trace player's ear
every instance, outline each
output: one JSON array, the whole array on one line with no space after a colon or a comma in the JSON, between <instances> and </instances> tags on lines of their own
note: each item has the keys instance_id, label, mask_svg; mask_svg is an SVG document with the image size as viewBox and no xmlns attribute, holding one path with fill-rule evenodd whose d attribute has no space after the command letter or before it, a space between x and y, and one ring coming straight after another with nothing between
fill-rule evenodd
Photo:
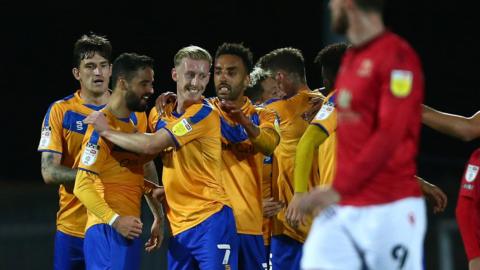
<instances>
[{"instance_id":1,"label":"player's ear","mask_svg":"<svg viewBox=\"0 0 480 270\"><path fill-rule=\"evenodd\" d=\"M74 77L76 80L80 80L79 69L75 67L73 68L72 69L72 73Z\"/></svg>"},{"instance_id":2,"label":"player's ear","mask_svg":"<svg viewBox=\"0 0 480 270\"><path fill-rule=\"evenodd\" d=\"M175 66L173 69L172 67L171 73L172 79L176 82L178 78L177 76L178 76Z\"/></svg>"}]
</instances>

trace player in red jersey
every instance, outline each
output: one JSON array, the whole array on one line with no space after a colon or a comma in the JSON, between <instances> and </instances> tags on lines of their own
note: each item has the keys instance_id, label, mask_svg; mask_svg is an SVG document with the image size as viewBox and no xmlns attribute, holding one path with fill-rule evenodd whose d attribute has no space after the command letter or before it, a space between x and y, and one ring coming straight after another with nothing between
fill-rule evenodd
<instances>
[{"instance_id":1,"label":"player in red jersey","mask_svg":"<svg viewBox=\"0 0 480 270\"><path fill-rule=\"evenodd\" d=\"M316 189L303 202L304 207L315 212L322 211L313 224L316 233L305 242L302 269L422 269L422 248L426 225L425 204L415 177L417 148L420 133L421 105L423 98L423 76L420 62L416 54L406 41L385 28L382 18L383 0L331 0L329 5L332 16L332 27L338 34L346 34L353 47L347 50L342 62L335 85L337 90L338 120L337 134L338 142L337 171L331 188Z\"/></svg>"},{"instance_id":2,"label":"player in red jersey","mask_svg":"<svg viewBox=\"0 0 480 270\"><path fill-rule=\"evenodd\" d=\"M480 231L477 229L480 228L479 201L479 188L478 183L480 180L478 173L480 165L480 148L473 152L465 169L464 175L462 177L461 185L456 210L456 216L462 238L469 263L469 270L480 270ZM438 111L427 106L423 106L422 118L422 122L428 126L438 131L465 141L470 141L480 137L480 111L470 117L465 117L446 113Z\"/></svg>"}]
</instances>

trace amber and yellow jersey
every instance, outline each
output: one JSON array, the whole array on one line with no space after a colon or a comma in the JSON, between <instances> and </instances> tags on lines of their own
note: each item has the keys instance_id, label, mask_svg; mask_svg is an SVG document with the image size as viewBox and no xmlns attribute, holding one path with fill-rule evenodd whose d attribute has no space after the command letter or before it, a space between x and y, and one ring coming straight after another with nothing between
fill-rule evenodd
<instances>
[{"instance_id":1,"label":"amber and yellow jersey","mask_svg":"<svg viewBox=\"0 0 480 270\"><path fill-rule=\"evenodd\" d=\"M273 197L272 186L272 160L273 156L272 155L268 156L264 156L263 163L262 189L262 199L267 199ZM262 230L263 232L264 245L270 245L271 241L272 225L272 218L263 218Z\"/></svg>"},{"instance_id":2,"label":"amber and yellow jersey","mask_svg":"<svg viewBox=\"0 0 480 270\"><path fill-rule=\"evenodd\" d=\"M262 225L263 221L262 206L262 187L263 165L264 154L259 151L249 138L243 126L231 120L227 114L221 109L220 104L221 101L217 98L212 98L208 100L212 105L220 114L222 140L222 154L223 168L221 172L222 180L227 194L230 200L234 214L238 233L256 235L262 235ZM270 149L274 149L276 144L278 144L278 134L275 130L275 125L276 117L274 112L265 108L255 107L247 97L245 97L245 102L241 109L245 116L249 118L253 124L259 127L260 133L273 132L277 133L276 137L270 137L266 143Z\"/></svg>"},{"instance_id":3,"label":"amber and yellow jersey","mask_svg":"<svg viewBox=\"0 0 480 270\"><path fill-rule=\"evenodd\" d=\"M98 110L105 107L86 104L80 95L80 91L76 91L75 93L51 104L47 111L42 124L41 139L38 147L38 151L43 152L53 152L62 155L61 161L61 165L72 168L74 167L75 158L79 153L87 125L83 124L83 119L94 110ZM58 191L59 197L59 209L57 213L56 225L58 230L69 235L80 237L84 237L84 232L86 220L86 211L83 206L73 194L73 185L69 187L61 184Z\"/></svg>"},{"instance_id":4,"label":"amber and yellow jersey","mask_svg":"<svg viewBox=\"0 0 480 270\"><path fill-rule=\"evenodd\" d=\"M323 130L328 136L323 143L319 146L318 153L318 166L320 174L320 179L317 186L330 186L333 180L335 170L336 158L336 140L337 114L335 104L336 91L332 91L325 99L320 110L310 124L314 125Z\"/></svg>"},{"instance_id":5,"label":"amber and yellow jersey","mask_svg":"<svg viewBox=\"0 0 480 270\"><path fill-rule=\"evenodd\" d=\"M309 124L301 115L312 107L311 98L315 96L322 98L322 94L317 94L307 89L303 89L293 96L287 98L270 100L265 108L271 109L277 113L280 121L280 142L274 152L272 167L272 186L274 193L274 198L283 202L288 205L292 198L294 193L294 166L296 147L300 139ZM285 209L282 209L274 220L272 234L277 235L284 234L300 242L304 242L310 226L300 226L299 229L295 229L288 225L285 219ZM316 159L312 168L309 186L311 187L315 186L319 179L317 161ZM274 190L278 188L278 193Z\"/></svg>"},{"instance_id":6,"label":"amber and yellow jersey","mask_svg":"<svg viewBox=\"0 0 480 270\"><path fill-rule=\"evenodd\" d=\"M179 114L175 111L159 116L156 110L152 109L149 118L149 124L156 130L164 128L169 132L176 145L175 149L164 152L162 156L163 168L162 180L165 188L166 199L168 206L167 215L174 236L199 224L221 209L225 205L230 206L221 178L222 163L221 158L221 141L220 118L218 113L207 101L189 106L183 114Z\"/></svg>"},{"instance_id":7,"label":"amber and yellow jersey","mask_svg":"<svg viewBox=\"0 0 480 270\"><path fill-rule=\"evenodd\" d=\"M62 154L61 165L68 167L75 168L74 164L77 156L80 151L84 136L87 129L87 125L83 124L83 119L93 111L102 109L104 105L98 106L86 103L81 97L79 89L73 94L51 104L47 111L42 124L41 139L39 144L38 151L43 152L47 151ZM86 210L81 203L73 194L73 184L70 188L64 185L60 185L59 190L59 208L56 221L58 231L77 237L83 237L87 218ZM132 113L130 117L133 122L141 130L146 128L147 121L145 113Z\"/></svg>"},{"instance_id":8,"label":"amber and yellow jersey","mask_svg":"<svg viewBox=\"0 0 480 270\"><path fill-rule=\"evenodd\" d=\"M148 161L144 156L126 150L100 137L98 133L94 131L93 126L89 126L83 141L81 152L77 159L78 167L78 171L75 183L74 193L87 208L88 218L85 230L95 224L110 223L116 215L125 216L133 216L140 217L141 199L144 187L144 174L143 167L144 163ZM117 118L107 109L103 109L111 129L127 133L140 132L145 132L146 124L139 130L130 118Z\"/></svg>"}]
</instances>

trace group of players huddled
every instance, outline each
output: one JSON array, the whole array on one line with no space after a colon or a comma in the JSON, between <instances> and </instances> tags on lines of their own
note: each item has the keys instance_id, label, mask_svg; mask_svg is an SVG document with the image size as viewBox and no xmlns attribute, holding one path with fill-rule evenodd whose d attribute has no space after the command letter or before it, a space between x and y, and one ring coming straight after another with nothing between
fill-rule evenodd
<instances>
[{"instance_id":1,"label":"group of players huddled","mask_svg":"<svg viewBox=\"0 0 480 270\"><path fill-rule=\"evenodd\" d=\"M168 243L168 269L423 269L423 242L426 228L425 197L432 202L434 211L441 212L446 206L446 196L439 188L416 176L416 163L421 121L438 130L458 136L465 130L480 137L478 130L454 128L479 120L442 113L422 105L424 84L420 60L406 41L385 28L381 15L383 4L381 0L330 0L333 31L346 35L350 43L334 43L322 49L314 60L321 68L324 88L311 90L306 81L304 59L300 50L290 47L275 49L254 62L251 50L240 43L222 43L213 56L207 50L193 45L181 48L174 56L171 77L176 83L176 92L163 92L147 115L148 100L154 93L154 63L152 58L134 53L123 53L111 62L111 45L107 38L91 33L78 39L73 49L74 67L72 71L81 86L74 94L50 104L43 122L39 149L42 153L42 174L46 183L59 184L60 208L57 214L54 259L55 269L140 269L142 222L140 218L141 201L144 196L154 217L145 250L149 252ZM467 168L457 214L472 269L478 269L479 245L467 239L479 228L468 217L465 209L476 202L475 181L480 163L477 151ZM212 65L216 97L204 97L204 91L211 78ZM157 174L154 158L161 160L161 178ZM170 237L164 241L165 224L169 224Z\"/></svg>"}]
</instances>

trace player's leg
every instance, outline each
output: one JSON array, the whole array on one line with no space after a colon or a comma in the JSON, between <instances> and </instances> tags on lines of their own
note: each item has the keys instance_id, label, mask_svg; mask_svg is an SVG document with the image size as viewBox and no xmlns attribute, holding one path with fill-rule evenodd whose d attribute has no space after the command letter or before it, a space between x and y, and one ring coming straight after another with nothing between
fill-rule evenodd
<instances>
[{"instance_id":1,"label":"player's leg","mask_svg":"<svg viewBox=\"0 0 480 270\"><path fill-rule=\"evenodd\" d=\"M238 270L238 240L235 222L232 210L230 207L224 206L220 211L214 214L200 224L196 226L196 233L200 235L200 239L192 251L193 256L197 260L200 269L211 270L223 270L227 269Z\"/></svg>"},{"instance_id":2,"label":"player's leg","mask_svg":"<svg viewBox=\"0 0 480 270\"><path fill-rule=\"evenodd\" d=\"M109 231L110 245L111 255L112 269L130 269L134 270L136 269L140 269L141 261L141 257L142 247L141 240L139 237L132 240L127 239L117 232L116 230L109 226L105 225Z\"/></svg>"},{"instance_id":3,"label":"player's leg","mask_svg":"<svg viewBox=\"0 0 480 270\"><path fill-rule=\"evenodd\" d=\"M315 218L308 236L303 248L303 254L301 262L301 268L305 270L321 270L319 269L338 270L364 269L364 251L352 236L348 226L342 217L341 213L344 209L335 206L326 209Z\"/></svg>"},{"instance_id":4,"label":"player's leg","mask_svg":"<svg viewBox=\"0 0 480 270\"><path fill-rule=\"evenodd\" d=\"M57 231L55 236L54 251L54 269L63 270L77 270L85 269L85 262L83 248L83 238L79 237L72 236L64 233L60 231Z\"/></svg>"},{"instance_id":5,"label":"player's leg","mask_svg":"<svg viewBox=\"0 0 480 270\"><path fill-rule=\"evenodd\" d=\"M267 263L265 254L263 237L262 235L258 235L238 234L239 242L239 248L238 263L239 269L256 269L263 270L267 269Z\"/></svg>"},{"instance_id":6,"label":"player's leg","mask_svg":"<svg viewBox=\"0 0 480 270\"><path fill-rule=\"evenodd\" d=\"M195 233L195 227L172 237L171 236L168 246L168 260L168 269L185 270L198 269L198 263L194 259L187 245L190 243L194 243L199 240L199 235Z\"/></svg>"},{"instance_id":7,"label":"player's leg","mask_svg":"<svg viewBox=\"0 0 480 270\"><path fill-rule=\"evenodd\" d=\"M419 270L423 269L423 243L426 227L426 221L425 204L423 198L407 198L375 208L366 219L370 220L374 219L378 221L375 231L367 232L371 236L370 240L365 237L362 241L370 246L367 248L372 251L368 254L367 259L370 269L400 269ZM379 240L372 242L372 238Z\"/></svg>"},{"instance_id":8,"label":"player's leg","mask_svg":"<svg viewBox=\"0 0 480 270\"><path fill-rule=\"evenodd\" d=\"M97 224L87 229L86 234L85 232L84 246L85 264L87 269L91 270L95 269L107 269L111 268L110 248L109 245L108 232L102 224Z\"/></svg>"},{"instance_id":9,"label":"player's leg","mask_svg":"<svg viewBox=\"0 0 480 270\"><path fill-rule=\"evenodd\" d=\"M302 254L303 243L295 240L285 235L273 235L271 242L272 266L273 269L284 270L293 270L300 269L300 262Z\"/></svg>"}]
</instances>

